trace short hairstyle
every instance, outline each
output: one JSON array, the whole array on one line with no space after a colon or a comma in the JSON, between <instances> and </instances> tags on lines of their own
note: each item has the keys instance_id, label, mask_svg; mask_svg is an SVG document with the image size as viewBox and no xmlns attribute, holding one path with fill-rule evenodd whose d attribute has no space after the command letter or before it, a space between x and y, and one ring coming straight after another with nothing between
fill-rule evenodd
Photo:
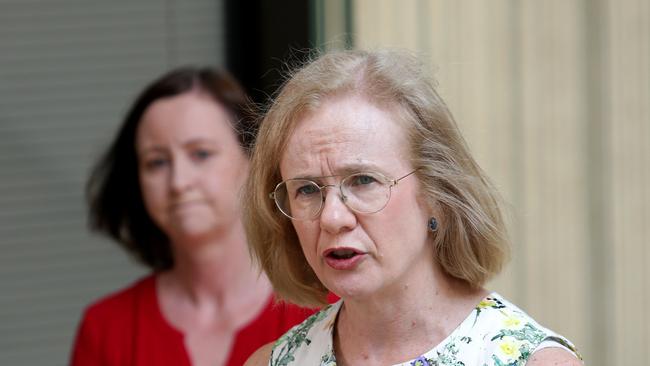
<instances>
[{"instance_id":1,"label":"short hairstyle","mask_svg":"<svg viewBox=\"0 0 650 366\"><path fill-rule=\"evenodd\" d=\"M211 68L182 67L168 72L147 86L135 100L129 110L111 145L93 167L86 186L86 196L89 207L89 225L92 230L100 232L115 240L142 263L156 271L172 268L174 262L168 238L152 220L145 208L138 178L138 159L136 149L136 136L138 127L144 114L149 106L160 99L173 97L192 91L199 91L208 95L217 103L223 106L229 114L233 128L244 152L248 155L254 138L257 122L253 106L243 89L236 80L225 71Z\"/></svg>"},{"instance_id":2,"label":"short hairstyle","mask_svg":"<svg viewBox=\"0 0 650 366\"><path fill-rule=\"evenodd\" d=\"M421 194L430 206L437 208L439 227L434 236L435 260L448 275L461 280L474 287L480 287L492 276L500 271L509 253L509 245L504 222L499 206L499 197L473 158L449 110L434 88L434 82L426 75L424 66L417 58L404 51L380 50L376 51L337 51L322 55L291 74L279 92L262 121L251 159L251 171L245 188L244 221L251 249L272 282L277 293L281 298L302 305L320 305L325 303L328 290L322 284L306 261L292 223L277 210L269 194L282 179L279 166L289 138L300 120L317 109L333 96L351 94L360 95L371 103L391 108L406 130L409 137L410 158L421 185Z\"/></svg>"}]
</instances>

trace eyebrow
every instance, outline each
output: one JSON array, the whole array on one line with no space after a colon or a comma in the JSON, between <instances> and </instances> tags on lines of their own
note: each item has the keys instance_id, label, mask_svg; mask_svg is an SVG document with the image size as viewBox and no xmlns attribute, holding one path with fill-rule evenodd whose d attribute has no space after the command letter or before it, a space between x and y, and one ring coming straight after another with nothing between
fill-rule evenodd
<instances>
[{"instance_id":1,"label":"eyebrow","mask_svg":"<svg viewBox=\"0 0 650 366\"><path fill-rule=\"evenodd\" d=\"M186 141L182 143L181 147L186 147L194 145L208 144L214 147L218 147L220 145L216 141L206 138L198 137L200 138L193 138ZM149 146L141 149L137 149L137 152L142 154L153 153L164 153L168 150L166 148L160 145L156 144L156 145Z\"/></svg>"},{"instance_id":2,"label":"eyebrow","mask_svg":"<svg viewBox=\"0 0 650 366\"><path fill-rule=\"evenodd\" d=\"M158 153L166 153L166 149L160 146L156 145L152 146L151 146L143 148L137 148L136 151L137 155L144 155Z\"/></svg>"},{"instance_id":3,"label":"eyebrow","mask_svg":"<svg viewBox=\"0 0 650 366\"><path fill-rule=\"evenodd\" d=\"M187 141L182 144L183 147L195 145L199 145L204 144L210 145L216 147L220 145L221 144L216 141L208 138L204 138L200 137L198 138L194 138Z\"/></svg>"},{"instance_id":4,"label":"eyebrow","mask_svg":"<svg viewBox=\"0 0 650 366\"><path fill-rule=\"evenodd\" d=\"M291 179L307 179L311 180L346 176L351 174L363 172L376 172L385 173L384 170L375 164L371 163L351 163L337 169L337 174L325 176L321 176L307 175L297 176Z\"/></svg>"}]
</instances>

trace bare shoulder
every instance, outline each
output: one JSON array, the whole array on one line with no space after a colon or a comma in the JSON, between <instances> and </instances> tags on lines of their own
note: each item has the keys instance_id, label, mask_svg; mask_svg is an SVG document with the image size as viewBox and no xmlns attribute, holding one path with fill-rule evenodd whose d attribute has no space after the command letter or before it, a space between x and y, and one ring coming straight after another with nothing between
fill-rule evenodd
<instances>
[{"instance_id":1,"label":"bare shoulder","mask_svg":"<svg viewBox=\"0 0 650 366\"><path fill-rule=\"evenodd\" d=\"M270 342L256 350L248 359L244 365L245 366L265 366L269 365L269 361L274 342Z\"/></svg>"},{"instance_id":2,"label":"bare shoulder","mask_svg":"<svg viewBox=\"0 0 650 366\"><path fill-rule=\"evenodd\" d=\"M574 355L565 349L557 347L548 347L550 348L545 348L538 351L534 352L529 360L526 364L528 366L583 366L583 363Z\"/></svg>"}]
</instances>

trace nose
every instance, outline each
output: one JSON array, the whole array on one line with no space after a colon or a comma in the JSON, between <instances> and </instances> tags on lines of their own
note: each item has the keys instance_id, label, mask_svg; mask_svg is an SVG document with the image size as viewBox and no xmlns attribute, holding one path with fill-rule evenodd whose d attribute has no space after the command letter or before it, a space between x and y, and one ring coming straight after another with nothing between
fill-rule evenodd
<instances>
[{"instance_id":1,"label":"nose","mask_svg":"<svg viewBox=\"0 0 650 366\"><path fill-rule=\"evenodd\" d=\"M319 219L320 221L320 228L331 234L337 234L354 228L357 223L357 218L354 212L345 205L343 196L341 198L341 192L337 189L327 189L323 191L325 199Z\"/></svg>"},{"instance_id":2,"label":"nose","mask_svg":"<svg viewBox=\"0 0 650 366\"><path fill-rule=\"evenodd\" d=\"M172 164L171 174L170 181L170 186L173 193L178 194L188 189L192 185L194 178L194 173L191 164L187 161L182 158L174 158Z\"/></svg>"}]
</instances>

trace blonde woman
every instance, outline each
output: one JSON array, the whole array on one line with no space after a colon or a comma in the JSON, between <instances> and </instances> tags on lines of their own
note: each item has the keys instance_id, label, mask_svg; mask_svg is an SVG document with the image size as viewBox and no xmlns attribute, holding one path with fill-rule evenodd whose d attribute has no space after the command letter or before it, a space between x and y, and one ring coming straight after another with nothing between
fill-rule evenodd
<instances>
[{"instance_id":1,"label":"blonde woman","mask_svg":"<svg viewBox=\"0 0 650 366\"><path fill-rule=\"evenodd\" d=\"M299 305L323 305L329 290L342 299L319 312L272 343L258 350L249 360L248 365L476 365L581 365L580 357L570 341L539 324L519 308L483 286L487 280L500 271L508 253L508 242L496 194L470 153L448 109L414 57L398 52L347 51L325 54L296 72L284 85L264 119L251 160L251 175L246 186L245 225L253 250L280 296Z\"/></svg>"}]
</instances>

